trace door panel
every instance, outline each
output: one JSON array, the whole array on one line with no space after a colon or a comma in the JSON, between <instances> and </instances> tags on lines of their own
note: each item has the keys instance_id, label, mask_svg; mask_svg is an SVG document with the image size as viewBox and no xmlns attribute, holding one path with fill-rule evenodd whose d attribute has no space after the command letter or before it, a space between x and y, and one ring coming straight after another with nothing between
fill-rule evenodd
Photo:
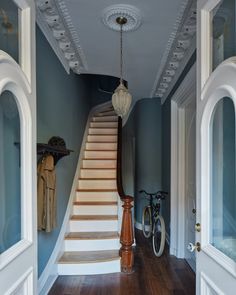
<instances>
[{"instance_id":1,"label":"door panel","mask_svg":"<svg viewBox=\"0 0 236 295\"><path fill-rule=\"evenodd\" d=\"M236 238L235 231L235 205L236 201L235 190L235 138L236 72L235 41L235 0L198 0L198 39L197 47L198 53L197 75L198 79L197 94L197 140L196 144L197 148L197 222L201 224L201 231L196 233L196 241L201 243L200 252L196 252L197 295L202 294L220 294L231 295L235 294L236 279L235 242Z\"/></svg>"},{"instance_id":2,"label":"door panel","mask_svg":"<svg viewBox=\"0 0 236 295\"><path fill-rule=\"evenodd\" d=\"M1 220L0 225L0 254L7 250L12 246L21 240L21 183L20 152L19 147L15 143L20 143L20 120L17 105L14 96L9 91L4 91L0 97L1 135L0 139L1 145L0 178L1 176L0 209L0 216Z\"/></svg>"},{"instance_id":3,"label":"door panel","mask_svg":"<svg viewBox=\"0 0 236 295\"><path fill-rule=\"evenodd\" d=\"M196 207L196 153L196 101L194 95L190 102L184 107L185 113L185 182L185 210L186 210L185 214L186 218L185 225L185 245L189 245L190 243L194 243L195 239L195 233L194 229L196 221L196 216L193 211ZM187 247L185 247L185 258L191 267L195 272L195 253L187 250Z\"/></svg>"},{"instance_id":4,"label":"door panel","mask_svg":"<svg viewBox=\"0 0 236 295\"><path fill-rule=\"evenodd\" d=\"M218 66L207 82L202 92L202 98L198 98L197 111L197 220L201 225L201 232L196 234L196 241L201 243L201 252L196 252L197 276L197 294L222 294L231 295L235 294L236 278L236 264L231 252L233 247L234 233L230 224L229 220L236 217L234 215L234 210L235 198L234 190L235 186L234 180L235 178L235 124L236 86L234 81L236 77L236 59L232 58ZM231 202L229 210L229 201Z\"/></svg>"},{"instance_id":5,"label":"door panel","mask_svg":"<svg viewBox=\"0 0 236 295\"><path fill-rule=\"evenodd\" d=\"M234 56L236 53L236 35L235 28L236 30L235 17L235 13L236 5L235 7L236 0L224 0L219 3L211 12L212 24L211 35L212 33L212 68L213 70L222 62L228 58Z\"/></svg>"},{"instance_id":6,"label":"door panel","mask_svg":"<svg viewBox=\"0 0 236 295\"><path fill-rule=\"evenodd\" d=\"M1 294L9 294L32 295L37 294L37 253L36 200L36 102L35 67L35 4L33 0L21 0L7 1L1 1L0 20L0 36L5 30L10 34L1 36L0 47L0 282ZM12 12L19 14L19 19L12 19ZM17 33L13 42L11 34L16 29ZM5 36L8 38L8 43L3 43ZM20 8L15 9L14 5ZM9 7L14 8L12 11Z\"/></svg>"},{"instance_id":7,"label":"door panel","mask_svg":"<svg viewBox=\"0 0 236 295\"><path fill-rule=\"evenodd\" d=\"M19 21L19 6L12 0L1 0L0 13L0 49L6 52L7 53L16 60L17 63L19 63L19 44L20 40Z\"/></svg>"},{"instance_id":8,"label":"door panel","mask_svg":"<svg viewBox=\"0 0 236 295\"><path fill-rule=\"evenodd\" d=\"M211 188L210 221L211 225L210 242L213 246L232 259L236 261L236 208L235 185L235 114L233 102L230 98L225 97L220 100L215 107L212 117L211 130L211 153L212 157L211 164Z\"/></svg>"}]
</instances>

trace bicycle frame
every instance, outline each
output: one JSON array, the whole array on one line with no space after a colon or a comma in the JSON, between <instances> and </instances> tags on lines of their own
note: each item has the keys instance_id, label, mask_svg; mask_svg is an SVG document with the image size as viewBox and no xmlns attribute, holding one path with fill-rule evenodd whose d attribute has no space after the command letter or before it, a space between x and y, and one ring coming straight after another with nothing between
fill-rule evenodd
<instances>
[{"instance_id":1,"label":"bicycle frame","mask_svg":"<svg viewBox=\"0 0 236 295\"><path fill-rule=\"evenodd\" d=\"M150 207L151 212L152 226L153 226L160 212L160 200L158 197L156 205L154 200L155 198L155 196L154 195L150 195L150 199L149 197L148 200L149 202L148 207Z\"/></svg>"}]
</instances>

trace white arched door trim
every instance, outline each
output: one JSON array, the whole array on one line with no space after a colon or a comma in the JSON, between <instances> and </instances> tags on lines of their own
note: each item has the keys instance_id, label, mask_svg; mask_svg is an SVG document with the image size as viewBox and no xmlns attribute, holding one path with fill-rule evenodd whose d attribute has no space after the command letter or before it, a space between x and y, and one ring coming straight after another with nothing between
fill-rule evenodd
<instances>
[{"instance_id":1,"label":"white arched door trim","mask_svg":"<svg viewBox=\"0 0 236 295\"><path fill-rule=\"evenodd\" d=\"M236 283L236 262L231 259L213 246L210 242L210 216L211 204L210 200L211 194L211 129L212 118L215 107L220 100L225 97L232 99L234 106L236 110L236 56L226 60L215 69L206 82L197 103L197 222L201 224L201 231L196 233L196 241L201 243L201 251L196 253L197 259L197 294L210 294L206 292L216 292L216 294L233 294Z\"/></svg>"},{"instance_id":2,"label":"white arched door trim","mask_svg":"<svg viewBox=\"0 0 236 295\"><path fill-rule=\"evenodd\" d=\"M21 137L20 141L21 175L21 240L8 249L4 252L0 254L0 278L1 294L17 294L30 295L37 294L37 236L36 215L37 217L36 206L37 202L36 195L36 90L35 79L36 75L35 62L35 4L33 0L14 0L15 4L19 7L19 28L20 32L19 37L19 65L7 53L0 50L0 95L6 91L11 92L15 98L18 109L20 120L20 129Z\"/></svg>"}]
</instances>

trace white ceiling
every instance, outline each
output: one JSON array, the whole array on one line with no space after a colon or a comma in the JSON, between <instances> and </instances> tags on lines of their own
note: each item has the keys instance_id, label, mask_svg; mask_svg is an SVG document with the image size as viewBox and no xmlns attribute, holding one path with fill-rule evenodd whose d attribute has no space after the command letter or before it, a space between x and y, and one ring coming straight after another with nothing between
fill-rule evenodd
<instances>
[{"instance_id":1,"label":"white ceiling","mask_svg":"<svg viewBox=\"0 0 236 295\"><path fill-rule=\"evenodd\" d=\"M167 44L174 27L177 18L180 12L182 0L127 0L125 4L133 5L141 11L142 25L135 31L128 32L124 33L124 78L128 81L129 89L133 96L134 100L149 97L156 78L162 57L166 49ZM113 4L119 4L119 2L114 0L64 0L73 25L77 32L79 39L87 64L87 69L86 73L119 76L119 33L110 29L103 24L102 19L104 9Z\"/></svg>"},{"instance_id":2,"label":"white ceiling","mask_svg":"<svg viewBox=\"0 0 236 295\"><path fill-rule=\"evenodd\" d=\"M115 76L119 76L120 45L119 32L113 30L104 25L103 20L104 13L110 6L117 5L123 7L132 6L136 8L141 18L141 24L136 31L124 32L124 79L128 81L129 89L133 96L133 103L141 98L160 97L163 103L172 89L196 47L196 0L127 0L124 4L114 0L35 0L37 4L37 22L61 62L68 73L72 70L76 73L97 74ZM131 14L127 16L133 17L131 8Z\"/></svg>"}]
</instances>

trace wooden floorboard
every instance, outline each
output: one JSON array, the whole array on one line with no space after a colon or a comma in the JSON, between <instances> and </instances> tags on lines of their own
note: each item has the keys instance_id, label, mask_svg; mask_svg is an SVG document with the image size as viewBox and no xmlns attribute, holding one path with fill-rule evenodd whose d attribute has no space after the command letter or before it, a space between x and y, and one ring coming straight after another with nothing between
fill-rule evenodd
<instances>
[{"instance_id":1,"label":"wooden floorboard","mask_svg":"<svg viewBox=\"0 0 236 295\"><path fill-rule=\"evenodd\" d=\"M168 249L166 249L165 254L159 258L155 257L152 251L150 239L145 239L140 231L136 230L136 239L137 245L135 249L135 259L134 272L128 275L121 273L102 275L80 276L59 276L48 295L195 295L195 276L185 260L176 258L168 254Z\"/></svg>"}]
</instances>

